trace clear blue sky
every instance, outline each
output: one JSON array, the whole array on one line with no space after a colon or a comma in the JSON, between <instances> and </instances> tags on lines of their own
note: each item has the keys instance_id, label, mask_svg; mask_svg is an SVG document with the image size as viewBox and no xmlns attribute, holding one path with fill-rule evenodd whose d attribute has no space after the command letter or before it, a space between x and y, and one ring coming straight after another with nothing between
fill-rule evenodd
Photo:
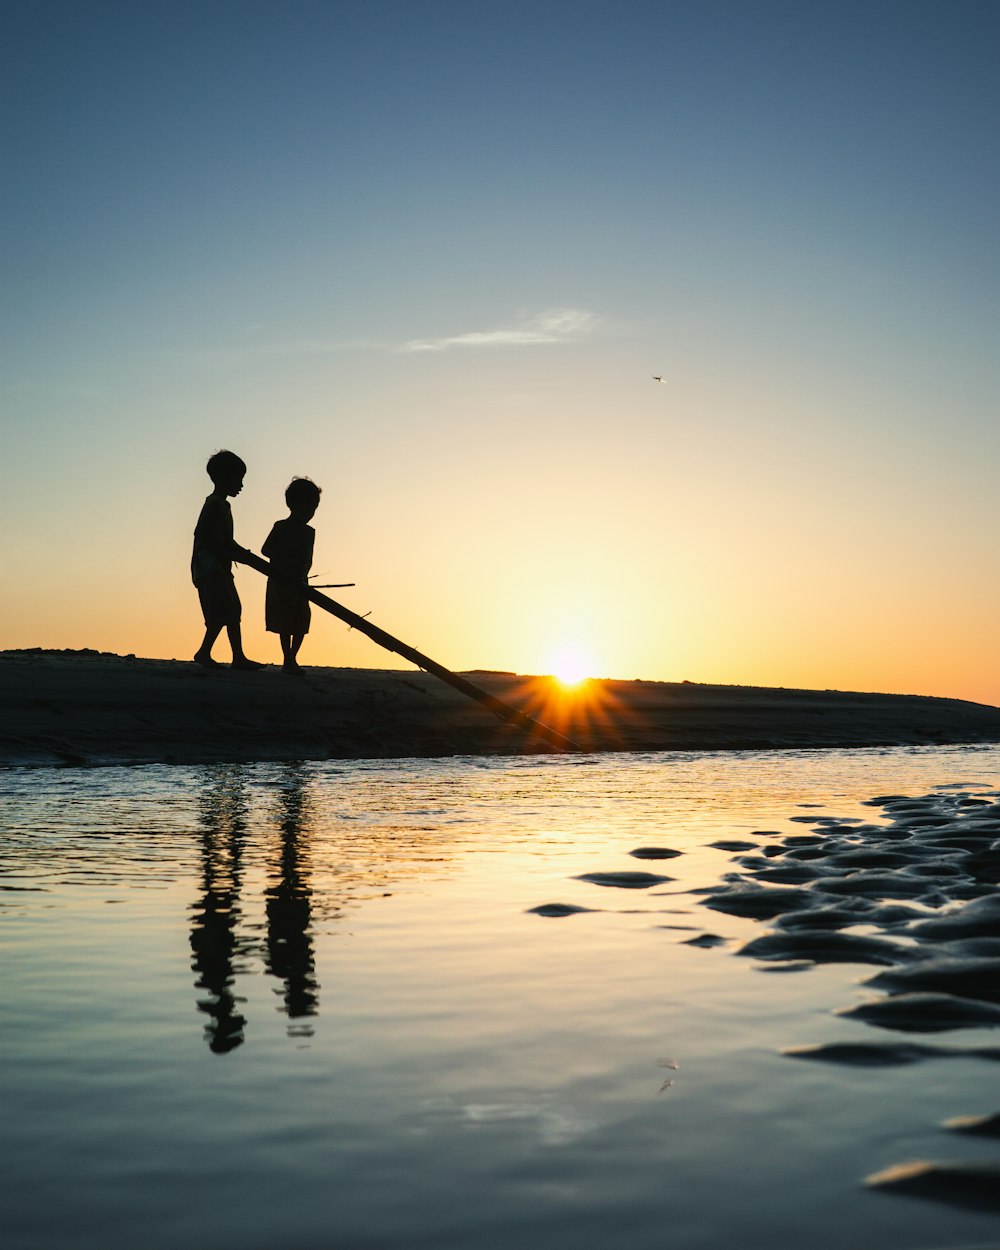
<instances>
[{"instance_id":1,"label":"clear blue sky","mask_svg":"<svg viewBox=\"0 0 1000 1250\"><path fill-rule=\"evenodd\" d=\"M316 570L360 584L344 601L447 664L540 670L560 646L576 644L600 674L923 691L1000 701L995 665L997 405L999 5L992 3L394 3L23 3L7 0L0 14L0 76L5 160L0 391L4 645L88 646L186 658L197 644L198 614L185 569L208 453L230 445L250 463L246 490L234 506L240 540L259 549L292 474L308 473L322 485ZM304 661L380 665L394 661L331 621L307 641ZM266 653L255 574L242 574L249 648Z\"/></svg>"}]
</instances>

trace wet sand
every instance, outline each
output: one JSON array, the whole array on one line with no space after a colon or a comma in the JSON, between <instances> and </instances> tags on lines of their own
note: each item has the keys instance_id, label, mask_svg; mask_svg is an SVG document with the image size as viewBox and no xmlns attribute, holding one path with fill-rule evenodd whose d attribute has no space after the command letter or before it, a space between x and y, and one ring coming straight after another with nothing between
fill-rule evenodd
<instances>
[{"instance_id":1,"label":"wet sand","mask_svg":"<svg viewBox=\"0 0 1000 1250\"><path fill-rule=\"evenodd\" d=\"M715 842L714 847L733 852L733 868L720 883L695 891L708 909L762 922L763 932L733 949L736 955L755 960L761 970L802 972L823 964L837 963L870 968L861 978L860 1001L835 1007L832 1014L878 1031L873 1037L783 1048L785 1057L844 1068L888 1068L950 1058L975 1059L989 1065L1000 1061L1000 1046L963 1044L964 1031L1000 1029L1000 791L955 783L923 796L879 795L864 802L872 811L872 821L821 814L796 816L801 833L756 832L753 841ZM993 1074L984 1065L977 1108L942 1122L939 1158L904 1158L864 1179L871 1189L1000 1215L1000 1123ZM650 889L673 878L624 868L584 874L579 878L612 889ZM583 909L557 902L531 909L545 918L566 918ZM639 859L674 858L678 851L646 846L629 853ZM695 946L729 945L727 939L707 930L686 941Z\"/></svg>"},{"instance_id":2,"label":"wet sand","mask_svg":"<svg viewBox=\"0 0 1000 1250\"><path fill-rule=\"evenodd\" d=\"M923 796L881 795L868 801L877 823L824 817L807 821L813 831L789 836L736 859L740 869L726 885L706 891L706 905L717 910L769 918L769 931L743 945L737 954L792 970L829 962L869 965L881 970L862 979L863 1000L837 1008L836 1015L876 1028L889 1039L786 1048L789 1057L851 1067L886 1067L962 1055L992 1062L1000 1061L1000 1046L964 1047L952 1040L966 1030L1000 1028L1000 793L954 786ZM948 1149L943 1140L940 1159L905 1159L866 1178L871 1187L994 1214L1000 1213L1000 1161L994 1148L979 1152ZM992 1078L984 1072L984 1095L979 1114L956 1116L939 1126L947 1133L982 1138L986 1144L1000 1136L1000 1117L991 1094ZM930 1044L908 1040L914 1036L947 1039Z\"/></svg>"},{"instance_id":3,"label":"wet sand","mask_svg":"<svg viewBox=\"0 0 1000 1250\"><path fill-rule=\"evenodd\" d=\"M300 675L287 675L274 665L250 674L223 667L209 672L190 662L139 658L102 652L30 649L0 652L0 765L86 765L128 763L431 757L546 752L554 748L532 734L505 723L485 707L423 672L306 667ZM1000 741L1000 709L964 701L914 696L593 679L576 691L565 692L550 678L475 671L464 675L475 685L557 729L587 751L694 751L958 744Z\"/></svg>"}]
</instances>

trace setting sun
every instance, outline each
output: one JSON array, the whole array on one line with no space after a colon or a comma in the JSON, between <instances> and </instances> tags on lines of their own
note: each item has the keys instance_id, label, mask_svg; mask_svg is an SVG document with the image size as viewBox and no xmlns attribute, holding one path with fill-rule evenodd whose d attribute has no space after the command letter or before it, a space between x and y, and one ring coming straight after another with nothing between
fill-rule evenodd
<instances>
[{"instance_id":1,"label":"setting sun","mask_svg":"<svg viewBox=\"0 0 1000 1250\"><path fill-rule=\"evenodd\" d=\"M592 675L592 658L578 646L571 644L561 648L553 654L550 664L552 674L564 687L572 687L578 685Z\"/></svg>"}]
</instances>

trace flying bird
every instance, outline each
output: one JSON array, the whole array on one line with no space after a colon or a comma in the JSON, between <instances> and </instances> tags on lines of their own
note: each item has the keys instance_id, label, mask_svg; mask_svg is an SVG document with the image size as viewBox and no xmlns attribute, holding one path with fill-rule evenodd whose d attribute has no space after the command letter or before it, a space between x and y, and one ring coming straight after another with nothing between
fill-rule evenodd
<instances>
[{"instance_id":1,"label":"flying bird","mask_svg":"<svg viewBox=\"0 0 1000 1250\"><path fill-rule=\"evenodd\" d=\"M664 377L660 375L650 375L654 381L666 384L666 381Z\"/></svg>"}]
</instances>

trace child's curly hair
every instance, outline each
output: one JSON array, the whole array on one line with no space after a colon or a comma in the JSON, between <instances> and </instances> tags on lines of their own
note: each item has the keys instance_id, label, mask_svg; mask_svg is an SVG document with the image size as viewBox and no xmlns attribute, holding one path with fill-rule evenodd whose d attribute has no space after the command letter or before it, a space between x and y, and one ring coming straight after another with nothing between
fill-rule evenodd
<instances>
[{"instance_id":1,"label":"child's curly hair","mask_svg":"<svg viewBox=\"0 0 1000 1250\"><path fill-rule=\"evenodd\" d=\"M318 505L322 490L310 479L305 477L295 477L285 491L285 499L287 506L291 509L296 506L309 505Z\"/></svg>"}]
</instances>

